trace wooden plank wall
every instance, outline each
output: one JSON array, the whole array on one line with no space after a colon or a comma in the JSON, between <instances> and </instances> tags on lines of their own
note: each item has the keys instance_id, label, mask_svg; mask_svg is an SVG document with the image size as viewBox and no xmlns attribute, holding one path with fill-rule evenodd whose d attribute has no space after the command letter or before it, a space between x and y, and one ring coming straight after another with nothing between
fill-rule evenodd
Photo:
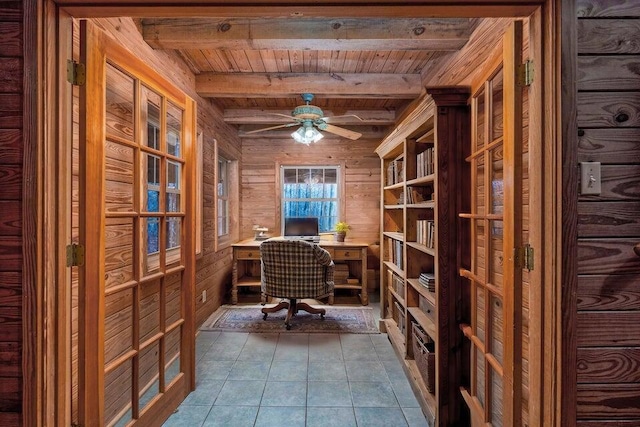
<instances>
[{"instance_id":1,"label":"wooden plank wall","mask_svg":"<svg viewBox=\"0 0 640 427\"><path fill-rule=\"evenodd\" d=\"M576 11L578 37L577 44L577 81L578 161L596 161L602 163L602 193L598 196L578 196L578 261L577 318L577 419L580 426L640 425L640 293L640 259L632 250L640 240L640 45L637 38L640 33L640 1L614 2L606 0L578 0Z\"/></svg>"},{"instance_id":2,"label":"wooden plank wall","mask_svg":"<svg viewBox=\"0 0 640 427\"><path fill-rule=\"evenodd\" d=\"M22 359L23 346L22 323L23 296L22 291L22 278L23 258L22 253L23 225L22 221L23 161L24 150L23 143L23 30L22 1L2 1L0 7L0 189L0 261L0 424L4 426L17 426L22 424L22 406L23 388Z\"/></svg>"},{"instance_id":3,"label":"wooden plank wall","mask_svg":"<svg viewBox=\"0 0 640 427\"><path fill-rule=\"evenodd\" d=\"M379 158L374 151L381 140L364 138L354 141L338 138L326 133L320 142L307 146L295 142L290 138L285 139L257 138L243 138L242 145L241 199L241 238L253 237L252 227L255 223L269 228L269 233L276 235L280 234L279 211L280 207L276 199L276 164L303 165L311 164L324 165L336 165L345 162L345 218L340 219L352 225L346 239L366 242L371 244L379 240L379 230L380 214L379 208L380 188L380 171Z\"/></svg>"},{"instance_id":4,"label":"wooden plank wall","mask_svg":"<svg viewBox=\"0 0 640 427\"><path fill-rule=\"evenodd\" d=\"M215 137L221 150L234 159L241 160L240 141L237 135L237 131L222 121L222 114L207 100L199 97L195 91L195 77L183 61L172 54L161 51L153 51L142 39L133 20L129 18L95 19L96 24L125 47L146 62L196 101L198 105L198 129L203 132L203 245L202 254L196 259L196 326L201 325L222 303L231 281L231 269L232 253L231 248L215 251L214 246L215 227L214 206L214 198L216 187L214 172ZM78 176L78 90L74 87L74 130L73 153L73 198L72 239L77 242L78 234L77 200ZM77 301L77 271L72 274L72 371L73 383L77 383ZM79 52L78 21L74 21L74 56ZM72 404L73 420L77 420L77 406ZM202 290L207 290L207 301L202 303ZM73 395L77 397L77 390L73 389Z\"/></svg>"}]
</instances>

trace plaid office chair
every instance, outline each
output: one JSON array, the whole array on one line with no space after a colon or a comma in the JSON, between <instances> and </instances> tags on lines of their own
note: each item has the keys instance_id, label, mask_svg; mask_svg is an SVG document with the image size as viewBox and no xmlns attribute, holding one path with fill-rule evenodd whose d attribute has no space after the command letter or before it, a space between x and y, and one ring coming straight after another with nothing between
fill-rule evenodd
<instances>
[{"instance_id":1,"label":"plaid office chair","mask_svg":"<svg viewBox=\"0 0 640 427\"><path fill-rule=\"evenodd\" d=\"M328 251L314 244L305 241L291 240L267 240L260 244L261 264L261 283L263 296L287 299L289 301L281 301L273 307L264 307L262 311L266 320L268 314L287 308L288 312L285 320L286 330L291 329L290 320L300 309L313 314L320 314L323 320L326 309L318 309L297 300L305 298L311 298L315 299L333 296L334 286L334 264Z\"/></svg>"}]
</instances>

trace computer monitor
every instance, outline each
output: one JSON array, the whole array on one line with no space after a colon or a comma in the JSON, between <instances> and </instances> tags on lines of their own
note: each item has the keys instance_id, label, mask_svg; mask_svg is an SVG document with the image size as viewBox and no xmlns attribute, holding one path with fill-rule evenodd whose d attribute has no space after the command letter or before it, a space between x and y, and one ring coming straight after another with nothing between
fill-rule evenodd
<instances>
[{"instance_id":1,"label":"computer monitor","mask_svg":"<svg viewBox=\"0 0 640 427\"><path fill-rule=\"evenodd\" d=\"M294 217L290 218L285 218L284 231L284 237L310 237L319 236L319 226L317 217L311 217L299 218Z\"/></svg>"}]
</instances>

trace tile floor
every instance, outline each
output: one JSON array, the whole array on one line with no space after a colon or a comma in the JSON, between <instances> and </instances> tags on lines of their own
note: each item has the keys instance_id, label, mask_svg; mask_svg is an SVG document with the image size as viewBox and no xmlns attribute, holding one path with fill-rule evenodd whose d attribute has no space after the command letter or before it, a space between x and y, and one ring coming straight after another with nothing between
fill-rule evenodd
<instances>
[{"instance_id":1,"label":"tile floor","mask_svg":"<svg viewBox=\"0 0 640 427\"><path fill-rule=\"evenodd\" d=\"M385 334L301 334L295 333L261 334L206 332L202 330L197 339L197 389L189 395L163 426L223 426L227 427L260 426L315 426L330 427L365 426L428 426L399 361Z\"/></svg>"}]
</instances>

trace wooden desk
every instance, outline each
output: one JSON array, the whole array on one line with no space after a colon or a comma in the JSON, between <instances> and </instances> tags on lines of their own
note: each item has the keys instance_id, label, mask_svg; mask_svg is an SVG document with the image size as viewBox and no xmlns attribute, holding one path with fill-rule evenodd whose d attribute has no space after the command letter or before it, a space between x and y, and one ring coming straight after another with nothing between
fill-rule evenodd
<instances>
[{"instance_id":1,"label":"wooden desk","mask_svg":"<svg viewBox=\"0 0 640 427\"><path fill-rule=\"evenodd\" d=\"M318 244L330 253L335 264L347 265L349 278L357 278L360 282L356 284L341 283L335 282L335 289L356 289L361 291L359 295L362 305L368 305L367 276L367 252L368 244L355 242L337 242L329 240L323 240ZM250 239L233 244L232 289L232 304L238 304L238 287L260 287L260 255L259 246L261 242ZM333 304L334 300L330 296L328 304ZM263 295L262 302L266 302Z\"/></svg>"}]
</instances>

